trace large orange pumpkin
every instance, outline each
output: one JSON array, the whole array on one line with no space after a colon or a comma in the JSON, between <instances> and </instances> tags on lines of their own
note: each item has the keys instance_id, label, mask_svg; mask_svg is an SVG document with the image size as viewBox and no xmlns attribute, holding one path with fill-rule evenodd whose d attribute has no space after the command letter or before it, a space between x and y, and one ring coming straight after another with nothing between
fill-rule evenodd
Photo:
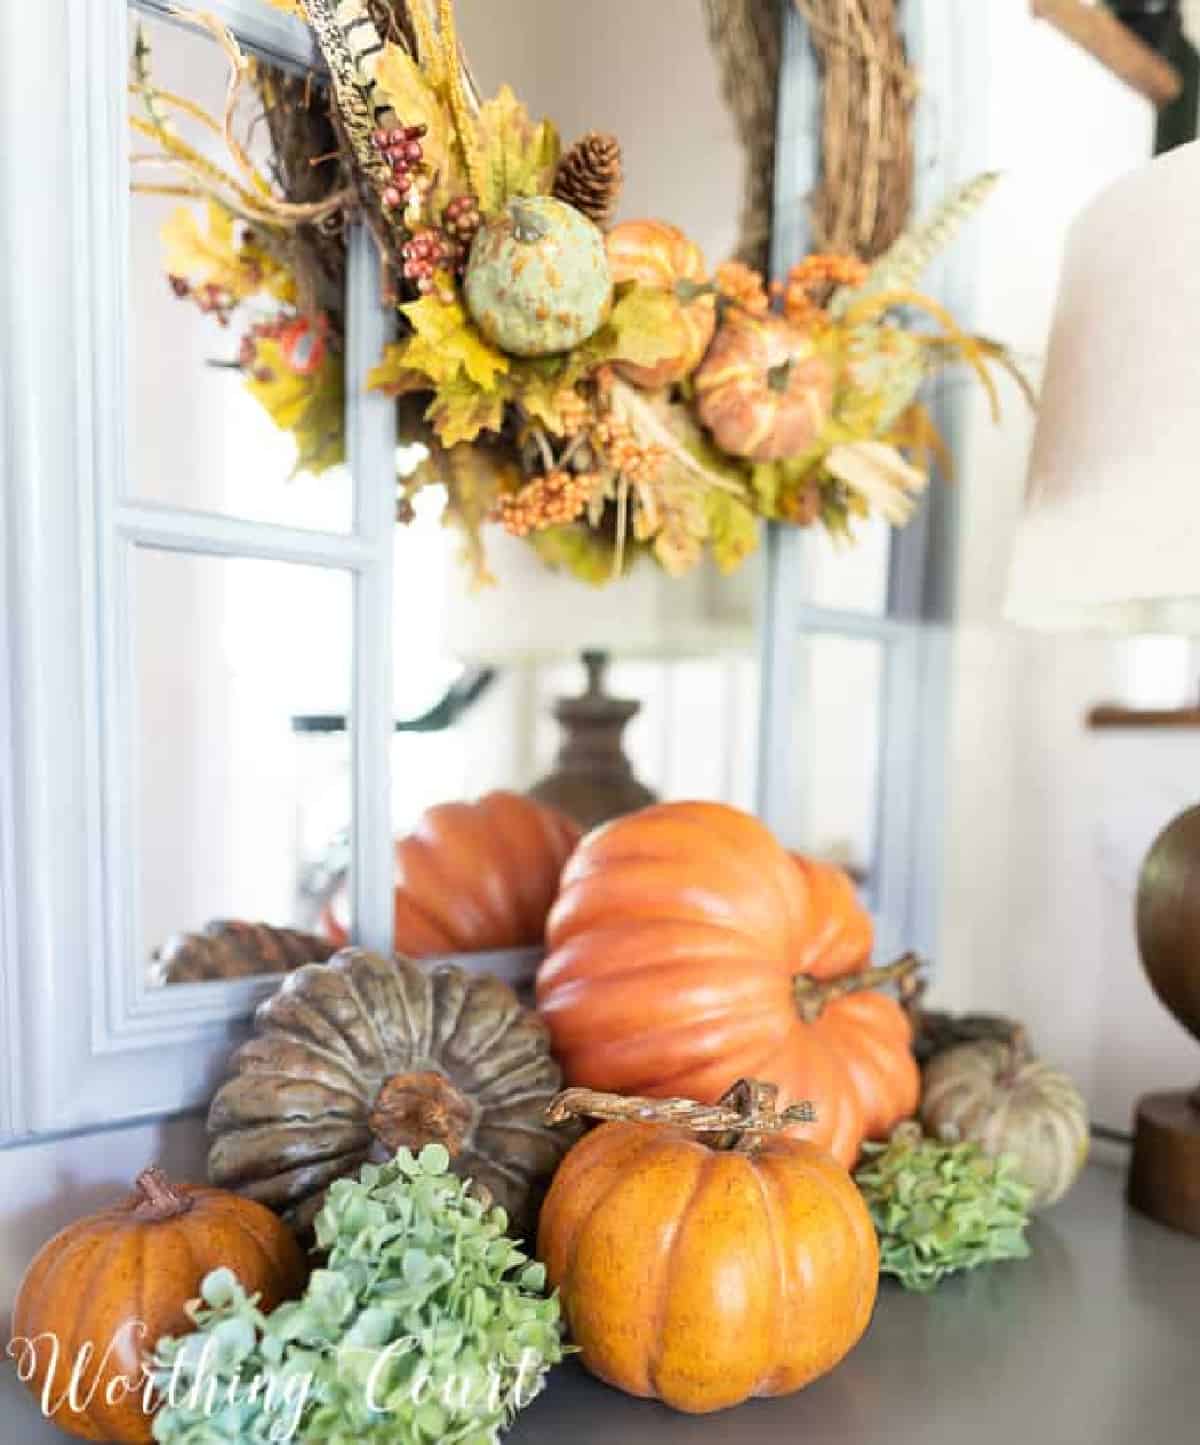
<instances>
[{"instance_id":1,"label":"large orange pumpkin","mask_svg":"<svg viewBox=\"0 0 1200 1445\"><path fill-rule=\"evenodd\" d=\"M615 821L587 836L569 862L547 928L548 955L537 974L537 1000L568 1084L655 1096L678 1095L712 1103L737 1079L750 1076L780 1085L783 1101L812 1100L818 1121L803 1131L849 1168L865 1138L882 1138L917 1107L920 1077L910 1049L911 1025L896 1001L873 989L855 989L872 944L871 924L845 874L829 865L792 859L760 821L734 808L711 803L667 803Z\"/></svg>"},{"instance_id":2,"label":"large orange pumpkin","mask_svg":"<svg viewBox=\"0 0 1200 1445\"><path fill-rule=\"evenodd\" d=\"M747 1122L711 1145L694 1132L682 1100L663 1111L674 1123L636 1122L655 1113L641 1102L587 1098L578 1112L621 1117L623 1104L632 1104L633 1121L606 1122L576 1145L560 1167L542 1210L538 1250L584 1364L601 1379L634 1395L657 1398L679 1410L697 1413L731 1407L751 1396L775 1396L797 1391L834 1367L860 1339L870 1319L878 1287L878 1245L866 1205L849 1176L826 1152L805 1140L754 1133L756 1103L749 1102ZM730 1095L756 1099L756 1085L740 1084Z\"/></svg>"},{"instance_id":3,"label":"large orange pumpkin","mask_svg":"<svg viewBox=\"0 0 1200 1445\"><path fill-rule=\"evenodd\" d=\"M620 362L616 369L628 382L646 389L658 389L679 381L692 372L705 354L716 326L716 302L711 290L694 294L708 283L708 272L701 249L676 227L662 221L632 221L616 226L605 238L613 284L635 281L670 295L674 302L670 320L674 344L671 353L652 367Z\"/></svg>"},{"instance_id":4,"label":"large orange pumpkin","mask_svg":"<svg viewBox=\"0 0 1200 1445\"><path fill-rule=\"evenodd\" d=\"M135 1445L153 1440L151 1418L146 1412L142 1363L162 1336L188 1333L194 1328L184 1309L211 1270L231 1268L249 1293L261 1293L264 1312L301 1292L307 1273L301 1251L289 1230L265 1206L221 1190L171 1182L156 1168L141 1173L133 1196L65 1228L42 1248L24 1275L14 1307L13 1330L18 1368L30 1391L52 1403L51 1421L65 1432L85 1439ZM72 1371L78 1359L83 1359L74 1400L69 1395Z\"/></svg>"},{"instance_id":5,"label":"large orange pumpkin","mask_svg":"<svg viewBox=\"0 0 1200 1445\"><path fill-rule=\"evenodd\" d=\"M833 403L834 371L813 333L774 315L755 316L739 308L730 308L695 377L697 412L723 451L759 462L799 456L814 446L829 419Z\"/></svg>"},{"instance_id":6,"label":"large orange pumpkin","mask_svg":"<svg viewBox=\"0 0 1200 1445\"><path fill-rule=\"evenodd\" d=\"M519 794L497 790L474 803L459 802L436 805L423 814L413 832L395 843L394 952L413 958L537 945L542 942L546 916L555 896L562 868L582 831L564 814ZM348 897L343 887L328 906L323 919L324 932L338 948L348 943Z\"/></svg>"}]
</instances>

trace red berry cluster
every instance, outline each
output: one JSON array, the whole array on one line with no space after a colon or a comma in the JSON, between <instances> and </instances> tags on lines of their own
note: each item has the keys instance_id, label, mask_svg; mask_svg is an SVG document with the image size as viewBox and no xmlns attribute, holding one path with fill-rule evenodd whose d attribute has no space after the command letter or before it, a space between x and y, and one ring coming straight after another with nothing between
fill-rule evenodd
<instances>
[{"instance_id":1,"label":"red berry cluster","mask_svg":"<svg viewBox=\"0 0 1200 1445\"><path fill-rule=\"evenodd\" d=\"M416 183L416 172L423 163L423 147L421 142L428 129L422 124L411 126L398 126L390 129L382 128L373 132L372 141L375 147L389 163L392 171L393 183L384 191L383 200L388 208L399 209L405 205Z\"/></svg>"},{"instance_id":2,"label":"red berry cluster","mask_svg":"<svg viewBox=\"0 0 1200 1445\"><path fill-rule=\"evenodd\" d=\"M470 195L462 195L451 200L444 211L442 224L444 229L460 246L464 265L474 239L482 223L482 217L476 199Z\"/></svg>"},{"instance_id":3,"label":"red berry cluster","mask_svg":"<svg viewBox=\"0 0 1200 1445\"><path fill-rule=\"evenodd\" d=\"M202 312L215 316L221 326L227 326L232 312L237 306L237 298L224 288L212 283L194 286L180 275L169 275L168 280L173 292L180 299L191 298Z\"/></svg>"},{"instance_id":4,"label":"red berry cluster","mask_svg":"<svg viewBox=\"0 0 1200 1445\"><path fill-rule=\"evenodd\" d=\"M427 227L415 232L401 249L403 275L423 295L432 292L435 286L435 276L438 271L456 272L463 256L459 244L437 228Z\"/></svg>"}]
</instances>

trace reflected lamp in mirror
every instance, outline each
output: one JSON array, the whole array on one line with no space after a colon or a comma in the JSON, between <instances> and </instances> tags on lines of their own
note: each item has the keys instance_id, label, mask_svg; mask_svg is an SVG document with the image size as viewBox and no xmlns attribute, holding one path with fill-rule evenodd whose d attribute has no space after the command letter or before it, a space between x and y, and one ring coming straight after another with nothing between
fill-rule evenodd
<instances>
[{"instance_id":1,"label":"reflected lamp in mirror","mask_svg":"<svg viewBox=\"0 0 1200 1445\"><path fill-rule=\"evenodd\" d=\"M445 601L445 651L465 662L487 666L546 664L580 656L587 680L578 695L560 698L553 709L562 733L555 767L530 790L539 800L556 805L586 829L654 801L654 793L636 778L622 745L622 733L639 711L639 700L610 696L604 681L609 658L668 660L750 652L754 646L753 597L736 578L720 578L700 567L681 578L671 578L643 559L622 577L595 587L546 566L524 544L494 531L488 538L487 561L497 585L472 591L452 577Z\"/></svg>"},{"instance_id":2,"label":"reflected lamp in mirror","mask_svg":"<svg viewBox=\"0 0 1200 1445\"><path fill-rule=\"evenodd\" d=\"M1200 143L1193 142L1123 179L1099 198L1076 223L1068 242L1027 489L1026 509L1017 535L1006 612L1012 620L1037 626L1119 633L1200 633L1200 188ZM1139 877L1136 934L1150 985L1177 1020L1200 1042L1200 807L1172 821L1152 848ZM1200 1089L1150 1094L1139 1101L1130 1182L1130 1200L1140 1211L1200 1237Z\"/></svg>"}]
</instances>

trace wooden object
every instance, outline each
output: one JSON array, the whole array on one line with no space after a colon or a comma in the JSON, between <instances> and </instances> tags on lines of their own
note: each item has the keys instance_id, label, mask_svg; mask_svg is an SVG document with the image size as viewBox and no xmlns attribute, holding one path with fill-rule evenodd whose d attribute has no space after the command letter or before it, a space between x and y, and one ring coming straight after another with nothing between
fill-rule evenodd
<instances>
[{"instance_id":1,"label":"wooden object","mask_svg":"<svg viewBox=\"0 0 1200 1445\"><path fill-rule=\"evenodd\" d=\"M1183 729L1200 727L1200 707L1190 707L1171 709L1136 709L1114 704L1101 704L1092 708L1087 715L1087 727L1095 730L1118 729Z\"/></svg>"},{"instance_id":2,"label":"wooden object","mask_svg":"<svg viewBox=\"0 0 1200 1445\"><path fill-rule=\"evenodd\" d=\"M1181 813L1156 839L1143 865L1137 895L1137 934L1143 965L1157 996L1188 1032L1200 1042L1200 805ZM1200 1237L1200 1092L1153 1093L1139 1101L1129 1188L1130 1203L1154 1218Z\"/></svg>"},{"instance_id":3,"label":"wooden object","mask_svg":"<svg viewBox=\"0 0 1200 1445\"><path fill-rule=\"evenodd\" d=\"M1088 4L1081 0L1031 0L1033 15L1045 20L1092 55L1119 78L1148 99L1158 108L1176 99L1182 87L1182 79L1174 67L1144 42L1100 3Z\"/></svg>"},{"instance_id":4,"label":"wooden object","mask_svg":"<svg viewBox=\"0 0 1200 1445\"><path fill-rule=\"evenodd\" d=\"M656 795L637 780L621 745L624 729L640 710L639 702L611 697L604 688L608 654L598 651L584 651L583 658L588 680L585 692L577 698L559 698L553 713L565 734L553 771L529 790L531 799L560 811L585 830L655 803Z\"/></svg>"}]
</instances>

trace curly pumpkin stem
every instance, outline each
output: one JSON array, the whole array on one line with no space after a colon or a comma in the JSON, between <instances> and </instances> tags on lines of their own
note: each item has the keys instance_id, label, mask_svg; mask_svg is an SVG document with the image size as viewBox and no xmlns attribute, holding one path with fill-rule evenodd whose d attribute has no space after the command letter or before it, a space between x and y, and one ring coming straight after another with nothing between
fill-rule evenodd
<instances>
[{"instance_id":1,"label":"curly pumpkin stem","mask_svg":"<svg viewBox=\"0 0 1200 1445\"><path fill-rule=\"evenodd\" d=\"M812 1103L802 1102L779 1111L777 1104L778 1090L774 1084L741 1079L714 1106L682 1098L649 1098L602 1093L576 1087L560 1092L547 1108L544 1119L553 1126L575 1119L642 1122L678 1127L697 1134L717 1136L709 1141L715 1149L752 1148L761 1136L785 1130L797 1124L815 1122L816 1116Z\"/></svg>"},{"instance_id":2,"label":"curly pumpkin stem","mask_svg":"<svg viewBox=\"0 0 1200 1445\"><path fill-rule=\"evenodd\" d=\"M135 1181L136 1201L133 1212L137 1219L149 1222L164 1222L181 1216L192 1209L194 1200L173 1183L162 1169L157 1166L151 1166L140 1173Z\"/></svg>"},{"instance_id":3,"label":"curly pumpkin stem","mask_svg":"<svg viewBox=\"0 0 1200 1445\"><path fill-rule=\"evenodd\" d=\"M902 987L924 967L924 961L911 952L890 964L823 982L816 981L803 974L795 976L793 983L796 1006L804 1023L814 1024L827 1005L836 1000L861 991L876 989L893 982L900 982Z\"/></svg>"}]
</instances>

